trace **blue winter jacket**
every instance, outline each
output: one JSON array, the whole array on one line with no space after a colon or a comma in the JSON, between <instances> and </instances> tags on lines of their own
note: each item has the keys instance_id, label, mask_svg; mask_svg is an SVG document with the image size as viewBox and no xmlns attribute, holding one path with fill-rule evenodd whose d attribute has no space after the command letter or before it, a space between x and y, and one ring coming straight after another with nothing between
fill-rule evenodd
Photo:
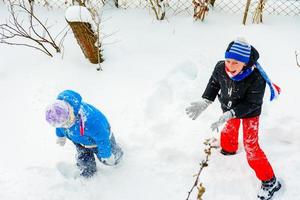
<instances>
[{"instance_id":1,"label":"blue winter jacket","mask_svg":"<svg viewBox=\"0 0 300 200\"><path fill-rule=\"evenodd\" d=\"M72 141L79 144L86 145L97 145L97 149L98 151L97 156L100 158L107 158L111 156L110 131L110 126L105 116L97 109L91 105L87 103L83 102L81 96L77 93L71 90L65 90L58 95L57 99L66 101L68 103L73 107L76 120L74 124L69 128L56 128L56 135L59 137L63 137L65 136ZM80 134L80 119L82 122L84 130L83 135Z\"/></svg>"}]
</instances>

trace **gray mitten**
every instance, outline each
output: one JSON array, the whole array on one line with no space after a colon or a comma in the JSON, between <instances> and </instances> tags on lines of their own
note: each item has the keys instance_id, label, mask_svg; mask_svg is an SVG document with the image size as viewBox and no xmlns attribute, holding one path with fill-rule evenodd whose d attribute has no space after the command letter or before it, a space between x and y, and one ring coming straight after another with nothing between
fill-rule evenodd
<instances>
[{"instance_id":1,"label":"gray mitten","mask_svg":"<svg viewBox=\"0 0 300 200\"><path fill-rule=\"evenodd\" d=\"M202 98L200 101L196 102L192 102L190 106L186 108L186 114L189 115L190 119L191 117L193 121L194 120L209 106L212 102L212 101Z\"/></svg>"},{"instance_id":2,"label":"gray mitten","mask_svg":"<svg viewBox=\"0 0 300 200\"><path fill-rule=\"evenodd\" d=\"M117 165L116 164L116 160L114 155L112 153L111 156L107 158L99 158L100 162L101 162L106 165L111 166Z\"/></svg>"},{"instance_id":3,"label":"gray mitten","mask_svg":"<svg viewBox=\"0 0 300 200\"><path fill-rule=\"evenodd\" d=\"M66 141L66 137L57 137L56 142L58 145L63 146L65 145Z\"/></svg>"},{"instance_id":4,"label":"gray mitten","mask_svg":"<svg viewBox=\"0 0 300 200\"><path fill-rule=\"evenodd\" d=\"M227 111L224 113L223 114L219 119L218 121L214 122L211 126L212 131L218 130L216 131L218 131L219 126L223 125L222 124L235 117L235 113L234 110L230 109L232 110Z\"/></svg>"},{"instance_id":5,"label":"gray mitten","mask_svg":"<svg viewBox=\"0 0 300 200\"><path fill-rule=\"evenodd\" d=\"M113 152L110 157L106 158L104 158L98 157L99 161L106 165L111 166L117 165L121 160L123 156L123 152L121 148L118 145L118 149Z\"/></svg>"}]
</instances>

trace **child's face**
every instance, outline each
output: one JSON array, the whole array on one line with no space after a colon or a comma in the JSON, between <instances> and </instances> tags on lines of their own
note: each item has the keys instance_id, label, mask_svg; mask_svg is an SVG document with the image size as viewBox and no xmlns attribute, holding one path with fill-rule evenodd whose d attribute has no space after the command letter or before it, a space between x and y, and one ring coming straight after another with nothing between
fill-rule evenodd
<instances>
[{"instance_id":1,"label":"child's face","mask_svg":"<svg viewBox=\"0 0 300 200\"><path fill-rule=\"evenodd\" d=\"M244 66L246 66L246 64L242 62L232 59L226 59L225 62L225 67L226 67L228 72L232 74L232 76L235 76L241 72Z\"/></svg>"},{"instance_id":2,"label":"child's face","mask_svg":"<svg viewBox=\"0 0 300 200\"><path fill-rule=\"evenodd\" d=\"M69 109L69 117L67 121L61 126L64 128L68 128L72 126L75 121L75 116L73 108L71 105L67 104Z\"/></svg>"}]
</instances>

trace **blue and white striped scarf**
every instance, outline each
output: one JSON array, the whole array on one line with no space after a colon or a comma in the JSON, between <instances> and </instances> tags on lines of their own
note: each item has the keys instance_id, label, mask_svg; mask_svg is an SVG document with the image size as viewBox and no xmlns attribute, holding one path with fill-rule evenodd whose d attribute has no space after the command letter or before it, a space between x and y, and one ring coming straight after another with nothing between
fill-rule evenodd
<instances>
[{"instance_id":1,"label":"blue and white striped scarf","mask_svg":"<svg viewBox=\"0 0 300 200\"><path fill-rule=\"evenodd\" d=\"M256 62L255 65L256 67L259 71L263 78L264 78L270 89L271 96L270 97L270 101L271 101L277 98L281 92L281 88L275 84L273 83L264 70L258 62Z\"/></svg>"},{"instance_id":2,"label":"blue and white striped scarf","mask_svg":"<svg viewBox=\"0 0 300 200\"><path fill-rule=\"evenodd\" d=\"M277 98L279 95L281 91L281 88L272 82L264 70L258 62L256 62L254 67L248 67L240 72L240 73L235 76L231 76L229 72L225 69L225 70L231 79L235 81L240 81L244 79L250 75L254 70L254 68L257 68L260 73L268 85L270 89L270 95L271 93L270 100L271 101Z\"/></svg>"}]
</instances>

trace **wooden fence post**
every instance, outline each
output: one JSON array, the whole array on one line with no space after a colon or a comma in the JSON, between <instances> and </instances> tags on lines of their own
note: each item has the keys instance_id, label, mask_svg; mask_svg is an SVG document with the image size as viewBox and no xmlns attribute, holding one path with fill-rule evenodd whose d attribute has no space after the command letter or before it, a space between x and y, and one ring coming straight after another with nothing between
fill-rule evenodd
<instances>
[{"instance_id":1,"label":"wooden fence post","mask_svg":"<svg viewBox=\"0 0 300 200\"><path fill-rule=\"evenodd\" d=\"M247 1L244 14L243 21L244 26L246 23L248 13L251 1L252 0L247 0Z\"/></svg>"}]
</instances>

